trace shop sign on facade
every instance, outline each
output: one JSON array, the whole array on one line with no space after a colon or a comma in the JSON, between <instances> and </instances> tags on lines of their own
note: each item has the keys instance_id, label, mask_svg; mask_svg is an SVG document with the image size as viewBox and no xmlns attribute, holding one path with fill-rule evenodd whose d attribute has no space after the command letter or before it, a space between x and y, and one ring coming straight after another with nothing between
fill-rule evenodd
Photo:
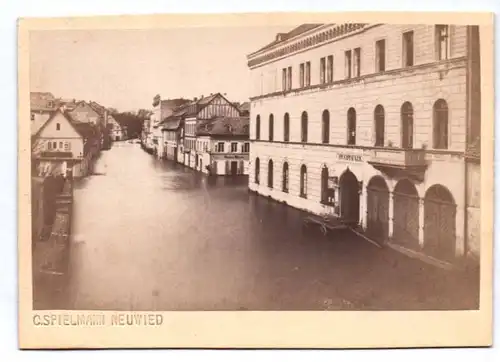
<instances>
[{"instance_id":1,"label":"shop sign on facade","mask_svg":"<svg viewBox=\"0 0 500 362\"><path fill-rule=\"evenodd\" d=\"M340 160L354 162L363 162L363 159L361 155L356 155L348 154L338 153L338 159Z\"/></svg>"}]
</instances>

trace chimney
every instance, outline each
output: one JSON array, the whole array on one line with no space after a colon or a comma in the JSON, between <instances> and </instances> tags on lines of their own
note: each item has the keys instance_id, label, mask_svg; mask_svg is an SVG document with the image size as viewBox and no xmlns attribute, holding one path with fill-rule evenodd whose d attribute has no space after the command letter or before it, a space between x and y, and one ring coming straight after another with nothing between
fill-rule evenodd
<instances>
[{"instance_id":1,"label":"chimney","mask_svg":"<svg viewBox=\"0 0 500 362\"><path fill-rule=\"evenodd\" d=\"M192 99L196 102L198 99L199 98L195 97Z\"/></svg>"}]
</instances>

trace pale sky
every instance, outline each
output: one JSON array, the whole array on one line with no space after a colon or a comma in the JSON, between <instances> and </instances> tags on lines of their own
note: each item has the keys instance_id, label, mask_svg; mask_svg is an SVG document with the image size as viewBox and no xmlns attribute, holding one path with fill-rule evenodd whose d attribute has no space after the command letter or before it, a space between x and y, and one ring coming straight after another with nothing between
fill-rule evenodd
<instances>
[{"instance_id":1,"label":"pale sky","mask_svg":"<svg viewBox=\"0 0 500 362\"><path fill-rule=\"evenodd\" d=\"M53 93L55 97L94 100L108 107L114 107L121 111L143 108L151 109L153 97L158 93L164 98L191 98L218 92L225 93L230 101L248 101L250 84L246 55L273 41L276 33L292 30L290 26L276 27L190 28L151 30L70 30L32 31L30 41L30 71L31 91L44 91Z\"/></svg>"}]
</instances>

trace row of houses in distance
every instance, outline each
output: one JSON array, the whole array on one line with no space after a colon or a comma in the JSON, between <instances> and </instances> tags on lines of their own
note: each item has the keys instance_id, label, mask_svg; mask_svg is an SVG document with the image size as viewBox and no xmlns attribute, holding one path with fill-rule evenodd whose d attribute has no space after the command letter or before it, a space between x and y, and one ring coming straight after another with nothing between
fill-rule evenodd
<instances>
[{"instance_id":1,"label":"row of houses in distance","mask_svg":"<svg viewBox=\"0 0 500 362\"><path fill-rule=\"evenodd\" d=\"M160 96L156 96L153 102L154 109L151 118L145 121L142 134L143 147L160 158L175 161L205 174L214 175L248 175L248 156L250 151L249 136L249 103L237 104L230 102L222 93L216 93L205 97L196 98L192 100L180 99L161 100Z\"/></svg>"},{"instance_id":2,"label":"row of houses in distance","mask_svg":"<svg viewBox=\"0 0 500 362\"><path fill-rule=\"evenodd\" d=\"M417 252L443 261L454 261L464 256L479 257L480 212L480 86L479 27L460 25L414 25L354 24L304 24L286 33L280 33L266 46L248 55L252 86L250 117L250 167L249 188L257 193L316 214L334 214L361 226L372 238L410 252Z\"/></svg>"},{"instance_id":3,"label":"row of houses in distance","mask_svg":"<svg viewBox=\"0 0 500 362\"><path fill-rule=\"evenodd\" d=\"M68 100L54 97L52 93L46 92L30 92L31 126L32 176L44 177L57 174L68 174L69 169L74 177L84 177L91 172L93 161L102 149L110 148L110 136L115 140L126 138L126 131L120 125L108 109L95 102Z\"/></svg>"}]
</instances>

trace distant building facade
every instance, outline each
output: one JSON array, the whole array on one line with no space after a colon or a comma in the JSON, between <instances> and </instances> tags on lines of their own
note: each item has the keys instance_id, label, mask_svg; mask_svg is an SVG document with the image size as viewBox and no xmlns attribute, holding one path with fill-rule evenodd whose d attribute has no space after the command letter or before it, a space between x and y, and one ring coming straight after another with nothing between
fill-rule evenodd
<instances>
[{"instance_id":1,"label":"distant building facade","mask_svg":"<svg viewBox=\"0 0 500 362\"><path fill-rule=\"evenodd\" d=\"M315 214L334 214L353 224L358 225L373 239L425 254L446 261L453 261L467 254L478 254L476 243L471 241L471 229L478 226L467 213L467 193L478 187L477 176L467 176L465 158L473 127L477 129L480 92L471 93L470 85L478 82L479 72L473 63L478 61L479 36L469 26L437 25L335 24L304 24L287 33L278 34L272 43L248 56L252 82L250 117L250 166L249 189ZM477 181L466 182L467 177Z\"/></svg>"},{"instance_id":2,"label":"distant building facade","mask_svg":"<svg viewBox=\"0 0 500 362\"><path fill-rule=\"evenodd\" d=\"M183 115L184 122L183 141L182 151L183 155L182 163L191 168L198 170L203 170L203 160L202 156L205 152L204 150L208 145L205 139L202 145L197 138L197 133L199 125L209 120L219 117L226 117L230 118L239 117L240 114L238 109L220 93L216 93L206 97L202 97L191 103L186 107L186 111Z\"/></svg>"},{"instance_id":3,"label":"distant building facade","mask_svg":"<svg viewBox=\"0 0 500 362\"><path fill-rule=\"evenodd\" d=\"M173 114L174 110L181 106L190 102L191 101L182 98L172 99L162 99L158 94L153 101L153 109L149 124L149 137L148 142L150 143L151 147L158 158L165 158L165 149L166 141L164 138L163 130L164 120L168 117Z\"/></svg>"},{"instance_id":4,"label":"distant building facade","mask_svg":"<svg viewBox=\"0 0 500 362\"><path fill-rule=\"evenodd\" d=\"M195 148L197 155L197 160L195 167L197 170L209 175L220 176L220 175L227 176L248 175L248 167L250 143L249 142L249 117L215 117L211 119L201 122L197 127L196 133L197 137Z\"/></svg>"},{"instance_id":5,"label":"distant building facade","mask_svg":"<svg viewBox=\"0 0 500 362\"><path fill-rule=\"evenodd\" d=\"M52 112L49 118L37 132L32 137L32 155L35 165L34 169L35 175L43 177L51 175L63 174L66 175L70 169L74 177L82 177L88 175L92 161L99 152L100 148L97 126L89 123L80 122L72 118L70 114L59 110Z\"/></svg>"}]
</instances>

